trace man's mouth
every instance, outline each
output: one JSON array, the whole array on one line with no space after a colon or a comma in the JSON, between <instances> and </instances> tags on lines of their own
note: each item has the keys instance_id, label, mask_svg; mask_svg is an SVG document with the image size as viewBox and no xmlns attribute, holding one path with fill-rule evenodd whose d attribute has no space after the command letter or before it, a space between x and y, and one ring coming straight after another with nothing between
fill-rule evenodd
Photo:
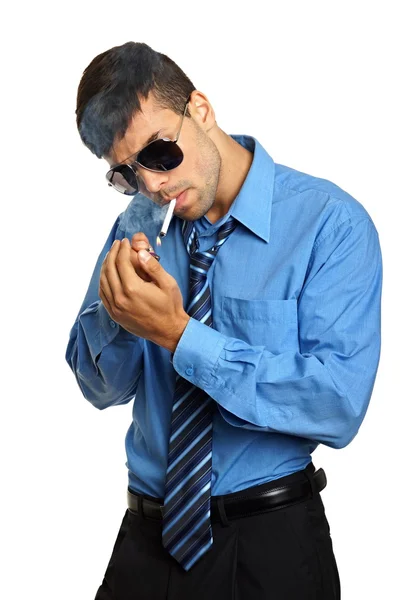
<instances>
[{"instance_id":1,"label":"man's mouth","mask_svg":"<svg viewBox=\"0 0 400 600\"><path fill-rule=\"evenodd\" d=\"M178 202L179 197L183 195L186 191L186 189L185 189L177 195L175 195L167 199L163 199L161 206L165 206L165 205L169 204L172 199L176 198Z\"/></svg>"},{"instance_id":2,"label":"man's mouth","mask_svg":"<svg viewBox=\"0 0 400 600\"><path fill-rule=\"evenodd\" d=\"M188 189L186 189L177 196L176 208L180 208L185 202L186 197Z\"/></svg>"}]
</instances>

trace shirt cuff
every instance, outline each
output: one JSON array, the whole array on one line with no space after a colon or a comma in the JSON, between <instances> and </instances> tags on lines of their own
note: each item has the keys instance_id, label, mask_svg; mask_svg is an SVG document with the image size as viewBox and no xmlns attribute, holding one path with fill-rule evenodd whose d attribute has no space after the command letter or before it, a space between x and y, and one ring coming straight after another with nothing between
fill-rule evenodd
<instances>
[{"instance_id":1,"label":"shirt cuff","mask_svg":"<svg viewBox=\"0 0 400 600\"><path fill-rule=\"evenodd\" d=\"M183 377L198 387L202 387L216 381L214 371L223 348L224 348L226 337L219 332L191 317L177 345L174 353L170 359L176 371Z\"/></svg>"},{"instance_id":2,"label":"shirt cuff","mask_svg":"<svg viewBox=\"0 0 400 600\"><path fill-rule=\"evenodd\" d=\"M93 362L94 362L105 346L106 347L118 335L120 327L118 323L112 320L103 303L100 301L95 305L91 305L79 316L83 327L85 330L86 319L89 318L89 329L84 333L87 333L87 339L92 339L92 343L90 343L90 351ZM85 316L91 313L97 314L96 322L94 325L92 318ZM94 336L89 336L90 330L96 333Z\"/></svg>"}]
</instances>

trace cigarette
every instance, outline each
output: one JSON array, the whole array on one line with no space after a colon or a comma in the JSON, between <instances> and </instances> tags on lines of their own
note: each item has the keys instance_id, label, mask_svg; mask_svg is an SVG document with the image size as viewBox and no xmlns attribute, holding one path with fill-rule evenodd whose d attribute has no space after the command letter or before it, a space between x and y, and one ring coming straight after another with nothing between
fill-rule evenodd
<instances>
[{"instance_id":1,"label":"cigarette","mask_svg":"<svg viewBox=\"0 0 400 600\"><path fill-rule=\"evenodd\" d=\"M162 226L159 235L160 238L165 236L167 233L171 219L172 219L173 213L176 203L176 198L175 198L170 201L168 209Z\"/></svg>"}]
</instances>

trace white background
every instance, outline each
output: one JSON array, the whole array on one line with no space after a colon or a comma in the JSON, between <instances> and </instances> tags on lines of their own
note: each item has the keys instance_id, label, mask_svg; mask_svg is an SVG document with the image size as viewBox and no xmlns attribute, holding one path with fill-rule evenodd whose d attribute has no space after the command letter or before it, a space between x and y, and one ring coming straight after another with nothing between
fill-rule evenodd
<instances>
[{"instance_id":1,"label":"white background","mask_svg":"<svg viewBox=\"0 0 400 600\"><path fill-rule=\"evenodd\" d=\"M324 466L329 486L322 492L341 578L343 599L397 597L399 520L397 503L399 403L397 341L399 336L398 301L399 105L399 22L395 15L396 2L284 2L131 2L20 3L2 17L2 115L3 119L1 228L2 280L1 524L2 568L1 594L4 599L85 600L93 599L105 571L126 506L127 475L124 438L131 421L132 404L98 411L84 398L64 357L70 329L87 289L94 265L115 219L128 205L124 197L107 187L104 177L107 165L82 145L75 124L76 91L84 69L97 54L128 41L141 41L170 56L211 100L220 127L228 133L255 135L276 162L335 182L364 205L379 231L384 267L381 359L369 409L356 439L341 451L319 446L313 456L315 467Z\"/></svg>"}]
</instances>

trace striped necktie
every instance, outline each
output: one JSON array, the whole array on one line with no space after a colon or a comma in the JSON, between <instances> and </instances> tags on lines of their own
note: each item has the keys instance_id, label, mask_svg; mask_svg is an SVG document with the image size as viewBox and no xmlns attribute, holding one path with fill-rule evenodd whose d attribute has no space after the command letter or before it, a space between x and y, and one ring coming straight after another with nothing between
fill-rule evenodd
<instances>
[{"instance_id":1,"label":"striped necktie","mask_svg":"<svg viewBox=\"0 0 400 600\"><path fill-rule=\"evenodd\" d=\"M187 572L192 566L211 546L213 541L210 517L212 457L212 414L216 404L210 396L187 380L177 375L173 403L163 511L162 544ZM184 242L190 256L190 281L188 307L186 311L188 315L211 327L212 323L211 297L207 277L208 271L219 249L238 224L231 216L218 230L218 241L210 250L202 252L198 251L199 246L197 232L193 222L184 221L182 228Z\"/></svg>"}]
</instances>

